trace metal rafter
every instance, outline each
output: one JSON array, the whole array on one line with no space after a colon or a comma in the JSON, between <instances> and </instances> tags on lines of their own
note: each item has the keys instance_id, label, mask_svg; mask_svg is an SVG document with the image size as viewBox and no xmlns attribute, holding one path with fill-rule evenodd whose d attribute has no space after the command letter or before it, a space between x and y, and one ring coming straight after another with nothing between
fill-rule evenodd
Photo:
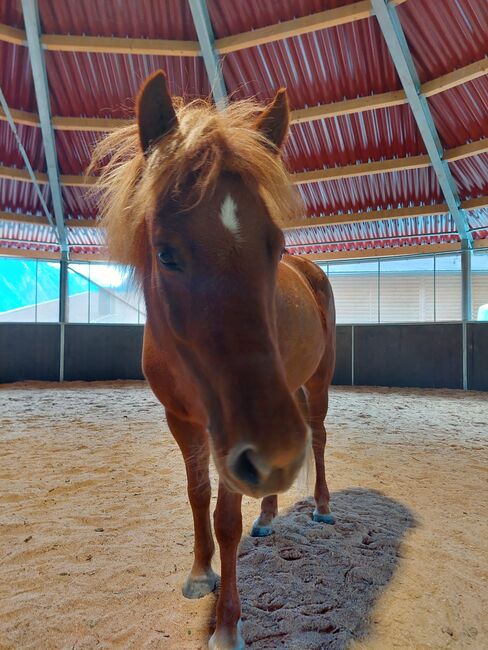
<instances>
[{"instance_id":1,"label":"metal rafter","mask_svg":"<svg viewBox=\"0 0 488 650\"><path fill-rule=\"evenodd\" d=\"M0 88L0 104L5 114L8 123L12 131L19 150L26 166L27 170L35 189L37 195L49 223L54 229L56 232L56 228L51 214L48 207L33 169L26 151L19 136L14 120L1 87Z\"/></svg>"},{"instance_id":2,"label":"metal rafter","mask_svg":"<svg viewBox=\"0 0 488 650\"><path fill-rule=\"evenodd\" d=\"M220 108L224 108L227 103L227 91L222 72L222 66L220 57L215 47L215 39L206 2L206 0L188 0L199 42L203 59L209 79L213 96L216 104Z\"/></svg>"},{"instance_id":3,"label":"metal rafter","mask_svg":"<svg viewBox=\"0 0 488 650\"><path fill-rule=\"evenodd\" d=\"M22 0L22 6L28 47L38 108L48 175L57 232L61 251L64 257L69 254L69 249L63 214L63 205L57 156L53 129L52 125L49 94L47 75L44 55L41 43L41 28L37 0Z\"/></svg>"},{"instance_id":4,"label":"metal rafter","mask_svg":"<svg viewBox=\"0 0 488 650\"><path fill-rule=\"evenodd\" d=\"M433 167L450 212L454 220L463 246L471 248L473 239L468 229L467 220L460 206L460 201L452 175L447 163L443 158L443 149L426 98L421 95L421 84L402 28L394 5L386 0L371 0L372 9L377 19L406 95L409 104L424 142Z\"/></svg>"}]
</instances>

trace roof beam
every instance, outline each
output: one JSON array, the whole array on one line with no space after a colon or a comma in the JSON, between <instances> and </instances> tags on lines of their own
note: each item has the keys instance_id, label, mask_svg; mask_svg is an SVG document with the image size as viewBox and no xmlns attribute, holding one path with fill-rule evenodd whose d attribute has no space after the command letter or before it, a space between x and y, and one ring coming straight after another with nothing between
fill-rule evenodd
<instances>
[{"instance_id":1,"label":"roof beam","mask_svg":"<svg viewBox=\"0 0 488 650\"><path fill-rule=\"evenodd\" d=\"M50 102L47 75L44 57L40 39L41 29L38 7L36 0L22 0L22 7L28 47L40 122L52 202L58 237L61 250L66 256L70 253L64 224L62 195L59 175L57 155L53 130L51 122Z\"/></svg>"},{"instance_id":2,"label":"roof beam","mask_svg":"<svg viewBox=\"0 0 488 650\"><path fill-rule=\"evenodd\" d=\"M428 155L419 155L348 165L294 173L290 175L292 182L296 184L323 182L361 176L395 172L428 167L432 164ZM444 154L444 160L451 162L472 156L476 156L488 151L488 138L477 141L446 150ZM59 177L62 186L83 187L94 185L96 180L95 176L75 175L66 174ZM10 167L0 166L0 178L25 182L33 182L27 170ZM36 182L44 184L49 182L48 175L42 172L35 171Z\"/></svg>"},{"instance_id":3,"label":"roof beam","mask_svg":"<svg viewBox=\"0 0 488 650\"><path fill-rule=\"evenodd\" d=\"M206 0L188 0L194 24L197 34L212 93L217 107L224 108L227 104L227 91L222 72L222 64L218 53L215 48L215 39L206 2Z\"/></svg>"},{"instance_id":4,"label":"roof beam","mask_svg":"<svg viewBox=\"0 0 488 650\"><path fill-rule=\"evenodd\" d=\"M434 204L436 205L414 206L390 209L365 211L353 213L339 214L313 218L298 219L286 224L283 230L288 230L310 228L321 226L343 225L347 224L376 221L397 220L407 218L445 214L448 210L447 204Z\"/></svg>"},{"instance_id":5,"label":"roof beam","mask_svg":"<svg viewBox=\"0 0 488 650\"><path fill-rule=\"evenodd\" d=\"M446 91L457 86L476 79L488 73L488 57L481 59L430 81L424 83L421 87L421 91L424 96L429 97Z\"/></svg>"},{"instance_id":6,"label":"roof beam","mask_svg":"<svg viewBox=\"0 0 488 650\"><path fill-rule=\"evenodd\" d=\"M480 140L468 143L444 151L444 160L450 163L469 157L480 155L488 151L488 137Z\"/></svg>"},{"instance_id":7,"label":"roof beam","mask_svg":"<svg viewBox=\"0 0 488 650\"><path fill-rule=\"evenodd\" d=\"M373 175L429 167L431 162L427 155L414 156L363 163L295 173L291 174L292 182L297 185L317 182L328 181L367 175Z\"/></svg>"},{"instance_id":8,"label":"roof beam","mask_svg":"<svg viewBox=\"0 0 488 650\"><path fill-rule=\"evenodd\" d=\"M23 30L16 28L10 26L5 24L0 24L0 41L6 42L12 44L22 46L26 46L26 34Z\"/></svg>"},{"instance_id":9,"label":"roof beam","mask_svg":"<svg viewBox=\"0 0 488 650\"><path fill-rule=\"evenodd\" d=\"M436 244L408 245L391 248L377 248L360 250L329 252L306 254L300 255L315 262L324 261L324 262L337 260L373 258L397 256L405 256L430 255L436 253L456 252L461 250L461 245L457 242L452 243Z\"/></svg>"},{"instance_id":10,"label":"roof beam","mask_svg":"<svg viewBox=\"0 0 488 650\"><path fill-rule=\"evenodd\" d=\"M117 54L131 54L146 55L199 57L200 53L199 42L193 41L157 39L90 36L82 36L47 34L43 34L41 40L43 48L50 51L73 52L87 52Z\"/></svg>"},{"instance_id":11,"label":"roof beam","mask_svg":"<svg viewBox=\"0 0 488 650\"><path fill-rule=\"evenodd\" d=\"M245 32L217 39L214 46L221 54L225 54L248 48L302 35L315 31L335 27L368 18L373 14L370 0L362 0L355 3L331 9ZM393 0L394 4L402 4L406 0Z\"/></svg>"},{"instance_id":12,"label":"roof beam","mask_svg":"<svg viewBox=\"0 0 488 650\"><path fill-rule=\"evenodd\" d=\"M404 89L410 106L418 127L423 139L434 170L450 212L455 222L460 237L469 247L472 243L472 237L468 229L467 222L460 208L460 201L454 181L447 163L443 158L442 146L426 99L420 95L421 90L420 83L412 57L394 6L385 0L371 0L371 4L381 29L391 56Z\"/></svg>"},{"instance_id":13,"label":"roof beam","mask_svg":"<svg viewBox=\"0 0 488 650\"><path fill-rule=\"evenodd\" d=\"M216 40L215 46L221 54L226 54L240 50L265 44L309 33L315 31L334 27L367 18L371 15L371 9L370 0L362 0L362 1L336 8L327 10L249 31L221 38Z\"/></svg>"},{"instance_id":14,"label":"roof beam","mask_svg":"<svg viewBox=\"0 0 488 650\"><path fill-rule=\"evenodd\" d=\"M420 217L440 215L448 213L448 205L445 203L420 206L412 206L379 210L371 210L361 212L331 215L320 217L316 217L293 220L284 226L284 230L311 228L321 226L342 225L347 224L376 221L395 220ZM483 196L461 202L462 209L470 211L486 207L488 207L488 196Z\"/></svg>"}]
</instances>

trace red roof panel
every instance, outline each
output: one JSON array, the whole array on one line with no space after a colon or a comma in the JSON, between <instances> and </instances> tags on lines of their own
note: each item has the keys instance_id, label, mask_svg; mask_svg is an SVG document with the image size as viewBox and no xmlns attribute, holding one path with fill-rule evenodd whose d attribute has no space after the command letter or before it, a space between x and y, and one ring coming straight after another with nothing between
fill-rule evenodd
<instances>
[{"instance_id":1,"label":"red roof panel","mask_svg":"<svg viewBox=\"0 0 488 650\"><path fill-rule=\"evenodd\" d=\"M34 170L41 171L45 170L45 163L42 139L42 134L40 128L27 126L20 124L16 125L17 132L26 152L30 162ZM17 167L24 170L25 165L12 131L9 124L5 121L0 121L0 164L10 167Z\"/></svg>"},{"instance_id":2,"label":"red roof panel","mask_svg":"<svg viewBox=\"0 0 488 650\"><path fill-rule=\"evenodd\" d=\"M21 0L0 0L0 22L16 28L23 28L23 17L21 4Z\"/></svg>"},{"instance_id":3,"label":"red roof panel","mask_svg":"<svg viewBox=\"0 0 488 650\"><path fill-rule=\"evenodd\" d=\"M179 0L127 0L105 0L98 2L91 0L64 0L56 2L49 0L40 0L39 5L43 31L47 33L126 37L134 38L143 37L157 39L184 40L197 40L188 2Z\"/></svg>"},{"instance_id":4,"label":"red roof panel","mask_svg":"<svg viewBox=\"0 0 488 650\"><path fill-rule=\"evenodd\" d=\"M75 219L96 219L98 214L95 200L90 194L88 188L78 187L62 187L62 192L64 203L64 213L66 218Z\"/></svg>"},{"instance_id":5,"label":"red roof panel","mask_svg":"<svg viewBox=\"0 0 488 650\"><path fill-rule=\"evenodd\" d=\"M438 241L456 241L458 237L452 218L448 214L395 220L311 227L286 231L285 236L287 249L299 249L311 247L322 247L334 244L344 244L347 248L363 243L367 240L374 240L380 245L390 246L398 239L414 245L420 238L434 238Z\"/></svg>"},{"instance_id":6,"label":"red roof panel","mask_svg":"<svg viewBox=\"0 0 488 650\"><path fill-rule=\"evenodd\" d=\"M5 42L0 42L0 85L10 108L18 109L27 111L36 112L37 108L28 51L26 47L13 45Z\"/></svg>"},{"instance_id":7,"label":"red roof panel","mask_svg":"<svg viewBox=\"0 0 488 650\"><path fill-rule=\"evenodd\" d=\"M373 160L387 159L421 154L425 152L425 147L410 109L407 105L391 108L348 115L305 123L292 125L289 138L285 150L285 158L292 171L302 171L327 167L343 166Z\"/></svg>"},{"instance_id":8,"label":"red roof panel","mask_svg":"<svg viewBox=\"0 0 488 650\"><path fill-rule=\"evenodd\" d=\"M429 102L433 117L443 145L448 148L463 144L469 141L477 140L488 136L488 77L483 77L473 81L451 89L447 91L431 97Z\"/></svg>"},{"instance_id":9,"label":"red roof panel","mask_svg":"<svg viewBox=\"0 0 488 650\"><path fill-rule=\"evenodd\" d=\"M74 131L56 131L55 135L57 152L60 170L64 174L84 174L90 161L93 149L95 145L104 135L96 132Z\"/></svg>"},{"instance_id":10,"label":"red roof panel","mask_svg":"<svg viewBox=\"0 0 488 650\"><path fill-rule=\"evenodd\" d=\"M367 19L333 28L318 31L229 54L224 57L223 71L228 90L237 98L256 96L259 101L268 101L281 86L287 87L292 108L301 108L398 89L400 83L376 20Z\"/></svg>"},{"instance_id":11,"label":"red roof panel","mask_svg":"<svg viewBox=\"0 0 488 650\"><path fill-rule=\"evenodd\" d=\"M466 199L484 195L488 195L488 153L477 156L469 157L450 164L451 171L458 188L459 194L461 199Z\"/></svg>"},{"instance_id":12,"label":"red roof panel","mask_svg":"<svg viewBox=\"0 0 488 650\"><path fill-rule=\"evenodd\" d=\"M248 0L244 2L236 2L232 0L206 0L214 32L217 38L247 31L308 15L350 4L357 0L268 0L264 2L260 0Z\"/></svg>"},{"instance_id":13,"label":"red roof panel","mask_svg":"<svg viewBox=\"0 0 488 650\"><path fill-rule=\"evenodd\" d=\"M51 94L52 111L54 115L75 116L101 116L126 117L132 114L134 107L134 98L138 93L140 86L147 76L161 68L167 72L172 93L183 96L186 100L209 95L210 89L203 62L200 58L130 55L117 55L86 53L46 52L46 61Z\"/></svg>"},{"instance_id":14,"label":"red roof panel","mask_svg":"<svg viewBox=\"0 0 488 650\"><path fill-rule=\"evenodd\" d=\"M390 207L398 207L407 206L411 204L418 205L444 202L435 174L431 168L425 168L396 172L302 185L298 189L305 203L308 216L325 216L333 214L364 211L374 208L386 209Z\"/></svg>"},{"instance_id":15,"label":"red roof panel","mask_svg":"<svg viewBox=\"0 0 488 650\"><path fill-rule=\"evenodd\" d=\"M43 209L32 183L9 180L0 178L0 211L5 211L18 212L32 214L43 214ZM51 210L50 198L48 185L41 185L41 191L48 204L49 209Z\"/></svg>"},{"instance_id":16,"label":"red roof panel","mask_svg":"<svg viewBox=\"0 0 488 650\"><path fill-rule=\"evenodd\" d=\"M440 1L408 0L397 9L421 82L435 78L487 56L488 12L488 2L484 0L444 0Z\"/></svg>"}]
</instances>

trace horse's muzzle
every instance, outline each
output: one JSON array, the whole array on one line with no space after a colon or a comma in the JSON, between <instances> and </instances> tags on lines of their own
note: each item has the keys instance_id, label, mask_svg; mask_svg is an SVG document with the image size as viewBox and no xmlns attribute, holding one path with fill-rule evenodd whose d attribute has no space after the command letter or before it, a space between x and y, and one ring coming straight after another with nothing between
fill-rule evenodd
<instances>
[{"instance_id":1,"label":"horse's muzzle","mask_svg":"<svg viewBox=\"0 0 488 650\"><path fill-rule=\"evenodd\" d=\"M305 450L301 450L288 458L286 463L282 462L278 465L271 462L252 445L239 446L230 452L227 459L227 465L224 477L230 488L243 494L257 498L280 493L289 489L296 477L305 459Z\"/></svg>"}]
</instances>

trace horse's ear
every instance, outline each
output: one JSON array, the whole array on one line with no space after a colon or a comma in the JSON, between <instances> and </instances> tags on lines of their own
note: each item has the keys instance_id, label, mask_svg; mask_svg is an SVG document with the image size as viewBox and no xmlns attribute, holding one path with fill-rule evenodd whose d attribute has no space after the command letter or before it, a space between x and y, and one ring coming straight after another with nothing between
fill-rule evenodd
<instances>
[{"instance_id":1,"label":"horse's ear","mask_svg":"<svg viewBox=\"0 0 488 650\"><path fill-rule=\"evenodd\" d=\"M289 122L289 106L286 88L282 88L277 93L273 101L266 107L257 120L256 127L269 141L279 148L283 145L288 132Z\"/></svg>"},{"instance_id":2,"label":"horse's ear","mask_svg":"<svg viewBox=\"0 0 488 650\"><path fill-rule=\"evenodd\" d=\"M137 101L137 120L141 147L144 154L149 155L152 145L165 135L178 126L177 118L167 86L166 75L161 69L149 77L141 88Z\"/></svg>"}]
</instances>

